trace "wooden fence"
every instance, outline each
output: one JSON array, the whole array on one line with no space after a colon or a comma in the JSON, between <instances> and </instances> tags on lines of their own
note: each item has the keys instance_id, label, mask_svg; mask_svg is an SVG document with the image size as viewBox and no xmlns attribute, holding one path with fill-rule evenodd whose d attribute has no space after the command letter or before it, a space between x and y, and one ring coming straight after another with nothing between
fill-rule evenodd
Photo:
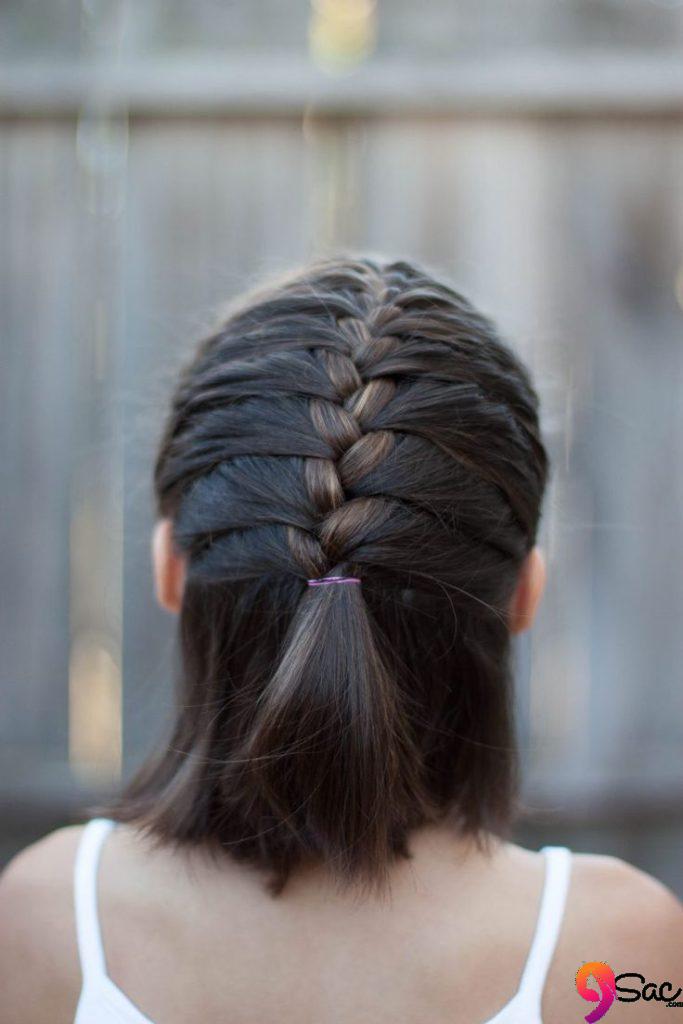
<instances>
[{"instance_id":1,"label":"wooden fence","mask_svg":"<svg viewBox=\"0 0 683 1024\"><path fill-rule=\"evenodd\" d=\"M554 465L541 538L549 560L549 583L536 628L516 643L519 715L530 817L519 838L617 853L653 871L683 895L683 132L683 64L663 58L544 54L425 72L379 62L337 83L292 61L266 66L162 61L141 66L7 67L0 73L1 299L5 312L0 383L2 616L0 620L0 842L5 856L130 770L151 746L169 709L173 624L154 604L148 556L152 516L150 471L159 425L175 370L222 302L258 277L343 246L412 257L447 275L499 322L532 368L542 397L544 426Z\"/></svg>"}]
</instances>

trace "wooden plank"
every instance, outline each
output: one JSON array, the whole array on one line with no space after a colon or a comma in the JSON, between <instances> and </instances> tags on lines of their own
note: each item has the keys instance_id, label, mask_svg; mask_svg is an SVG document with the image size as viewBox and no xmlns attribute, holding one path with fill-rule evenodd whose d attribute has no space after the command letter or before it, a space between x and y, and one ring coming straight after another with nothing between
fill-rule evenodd
<instances>
[{"instance_id":1,"label":"wooden plank","mask_svg":"<svg viewBox=\"0 0 683 1024\"><path fill-rule=\"evenodd\" d=\"M101 106L150 115L228 114L258 116L266 114L294 115L308 109L331 114L382 115L402 116L407 113L512 114L681 114L683 110L683 61L680 50L643 51L531 49L460 57L448 62L417 64L398 58L377 58L344 75L329 75L308 60L272 55L266 60L232 54L226 58L157 58L113 64L80 62L6 63L0 70L0 115L71 114L80 109Z\"/></svg>"}]
</instances>

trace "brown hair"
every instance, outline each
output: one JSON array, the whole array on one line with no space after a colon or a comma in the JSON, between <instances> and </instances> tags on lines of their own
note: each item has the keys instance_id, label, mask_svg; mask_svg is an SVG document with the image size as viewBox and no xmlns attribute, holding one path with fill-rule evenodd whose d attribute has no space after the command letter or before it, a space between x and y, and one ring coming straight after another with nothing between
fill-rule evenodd
<instances>
[{"instance_id":1,"label":"brown hair","mask_svg":"<svg viewBox=\"0 0 683 1024\"><path fill-rule=\"evenodd\" d=\"M322 259L248 296L200 346L180 376L157 458L154 478L158 515L172 518L174 543L188 561L179 625L180 652L176 718L168 744L143 766L107 812L115 819L135 823L160 842L203 844L268 870L272 893L280 892L295 865L311 859L327 863L341 884L355 882L381 890L395 855L408 856L408 832L421 824L446 818L485 847L489 833L506 834L515 815L518 778L506 610L522 563L535 541L549 461L539 434L538 400L526 369L483 316L461 295L413 263L361 256ZM362 585L307 586L306 579L331 574L360 576Z\"/></svg>"}]
</instances>

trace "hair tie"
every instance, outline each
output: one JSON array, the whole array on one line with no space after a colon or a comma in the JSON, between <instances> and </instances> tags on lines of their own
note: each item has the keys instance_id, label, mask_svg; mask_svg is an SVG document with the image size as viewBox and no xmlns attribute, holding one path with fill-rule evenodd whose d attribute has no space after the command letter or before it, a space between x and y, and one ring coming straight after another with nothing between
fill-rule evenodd
<instances>
[{"instance_id":1,"label":"hair tie","mask_svg":"<svg viewBox=\"0 0 683 1024\"><path fill-rule=\"evenodd\" d=\"M309 586L318 586L337 583L361 583L361 579L356 577L332 576L306 580Z\"/></svg>"}]
</instances>

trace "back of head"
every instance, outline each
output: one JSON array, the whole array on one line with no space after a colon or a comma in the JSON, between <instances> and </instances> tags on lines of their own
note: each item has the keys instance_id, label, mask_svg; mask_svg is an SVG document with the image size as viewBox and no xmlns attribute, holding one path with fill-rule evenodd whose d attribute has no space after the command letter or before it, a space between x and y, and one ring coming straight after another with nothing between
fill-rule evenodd
<instances>
[{"instance_id":1,"label":"back of head","mask_svg":"<svg viewBox=\"0 0 683 1024\"><path fill-rule=\"evenodd\" d=\"M157 512L172 520L174 544L187 559L179 632L178 713L168 745L141 769L109 813L166 841L212 845L266 870L276 893L298 863L324 861L339 880L382 887L394 857L407 854L408 833L423 823L445 819L478 841L508 830L514 813L517 775L506 611L522 562L535 542L549 461L539 435L538 400L525 367L466 299L413 264L360 257L321 260L248 296L198 349L178 382L155 468ZM331 576L353 577L361 583L312 585L309 581Z\"/></svg>"}]
</instances>

